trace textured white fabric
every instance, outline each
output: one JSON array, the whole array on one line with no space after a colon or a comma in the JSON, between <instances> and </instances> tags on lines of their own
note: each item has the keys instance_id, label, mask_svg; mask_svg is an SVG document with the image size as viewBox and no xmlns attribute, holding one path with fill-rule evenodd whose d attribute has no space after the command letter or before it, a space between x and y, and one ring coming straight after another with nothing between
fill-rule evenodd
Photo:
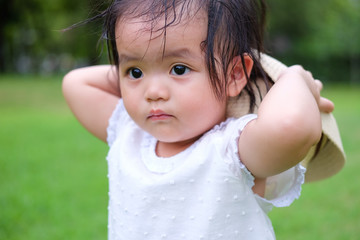
<instances>
[{"instance_id":1,"label":"textured white fabric","mask_svg":"<svg viewBox=\"0 0 360 240\"><path fill-rule=\"evenodd\" d=\"M109 122L108 133L108 142L111 147L107 157L109 168L109 239L137 240L148 239L169 239L173 240L182 239L224 239L228 240L239 239L275 239L271 223L266 213L274 206L286 206L299 196L305 170L298 166L270 180L270 193L267 189L268 200L255 195L251 189L254 183L254 179L252 175L240 161L238 153L238 138L242 130L247 123L256 117L256 115L248 115L238 119L230 119L214 128L202 136L199 140L186 150L170 158L161 158L155 155L156 139L139 128L130 118L120 100ZM276 181L281 180L291 184L282 184Z\"/></svg>"}]
</instances>

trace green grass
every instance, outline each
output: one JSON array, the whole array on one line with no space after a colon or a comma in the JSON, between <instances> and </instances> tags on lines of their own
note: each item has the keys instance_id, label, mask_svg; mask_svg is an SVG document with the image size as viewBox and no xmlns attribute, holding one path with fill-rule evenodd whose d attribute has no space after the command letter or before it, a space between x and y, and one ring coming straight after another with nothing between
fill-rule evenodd
<instances>
[{"instance_id":1,"label":"green grass","mask_svg":"<svg viewBox=\"0 0 360 240\"><path fill-rule=\"evenodd\" d=\"M0 82L0 208L0 239L12 240L19 239L106 239L107 231L107 168L105 159L107 146L89 135L76 121L67 108L61 94L61 87L60 78L44 79L30 78L18 79L2 76Z\"/></svg>"},{"instance_id":2,"label":"green grass","mask_svg":"<svg viewBox=\"0 0 360 240\"><path fill-rule=\"evenodd\" d=\"M61 77L38 78L40 77L0 76L0 239L8 240L75 239L107 239L107 168L105 158L108 146L93 137L80 126L67 108L61 93ZM347 156L347 165L338 175L324 181L304 185L302 195L291 207L273 210L270 214L278 239L358 239L360 235L360 196L358 175L360 171L360 128L359 124L360 114L360 87L331 86L324 89L324 95L335 101L336 109L334 114L337 118Z\"/></svg>"}]
</instances>

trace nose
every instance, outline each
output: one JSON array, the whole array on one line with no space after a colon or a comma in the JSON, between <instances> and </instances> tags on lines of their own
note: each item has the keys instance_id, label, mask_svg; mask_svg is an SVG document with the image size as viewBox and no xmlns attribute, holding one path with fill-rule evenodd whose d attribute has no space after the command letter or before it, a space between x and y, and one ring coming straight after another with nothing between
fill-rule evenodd
<instances>
[{"instance_id":1,"label":"nose","mask_svg":"<svg viewBox=\"0 0 360 240\"><path fill-rule=\"evenodd\" d=\"M151 77L151 78L147 80L147 87L145 93L145 97L147 101L158 101L162 100L165 101L169 99L170 95L170 90L168 84L165 77Z\"/></svg>"}]
</instances>

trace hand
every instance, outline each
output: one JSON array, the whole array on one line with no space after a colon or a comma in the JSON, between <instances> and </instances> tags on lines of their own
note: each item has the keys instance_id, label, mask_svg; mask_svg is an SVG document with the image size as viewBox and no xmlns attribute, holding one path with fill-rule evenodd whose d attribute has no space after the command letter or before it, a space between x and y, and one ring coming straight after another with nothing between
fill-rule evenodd
<instances>
[{"instance_id":1,"label":"hand","mask_svg":"<svg viewBox=\"0 0 360 240\"><path fill-rule=\"evenodd\" d=\"M334 105L332 101L326 98L322 97L321 98L321 94L318 103L319 109L321 112L330 113L334 110ZM323 86L322 82L319 80L315 80L315 84L316 84L319 90L319 93L322 90Z\"/></svg>"}]
</instances>

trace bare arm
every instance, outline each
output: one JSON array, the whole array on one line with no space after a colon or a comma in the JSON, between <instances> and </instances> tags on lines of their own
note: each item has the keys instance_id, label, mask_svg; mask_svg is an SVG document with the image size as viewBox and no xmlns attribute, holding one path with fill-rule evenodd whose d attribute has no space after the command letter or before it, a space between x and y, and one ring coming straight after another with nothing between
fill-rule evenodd
<instances>
[{"instance_id":1,"label":"bare arm","mask_svg":"<svg viewBox=\"0 0 360 240\"><path fill-rule=\"evenodd\" d=\"M100 139L106 141L107 134L106 129L108 125L108 120L120 97L120 90L118 86L118 77L115 69L109 65L87 67L74 70L68 73L64 78L62 87L64 96L71 110L83 126L90 132Z\"/></svg>"},{"instance_id":2,"label":"bare arm","mask_svg":"<svg viewBox=\"0 0 360 240\"><path fill-rule=\"evenodd\" d=\"M320 111L331 112L333 109L333 104L328 100L320 97L321 83L313 79L310 73L305 71L302 67L295 66L286 70L270 90L260 105L258 113L258 118L247 125L242 133L239 141L240 157L244 163L256 178L265 178L277 174L286 170L300 162L307 153L311 146L315 144L319 141L322 132Z\"/></svg>"}]
</instances>

